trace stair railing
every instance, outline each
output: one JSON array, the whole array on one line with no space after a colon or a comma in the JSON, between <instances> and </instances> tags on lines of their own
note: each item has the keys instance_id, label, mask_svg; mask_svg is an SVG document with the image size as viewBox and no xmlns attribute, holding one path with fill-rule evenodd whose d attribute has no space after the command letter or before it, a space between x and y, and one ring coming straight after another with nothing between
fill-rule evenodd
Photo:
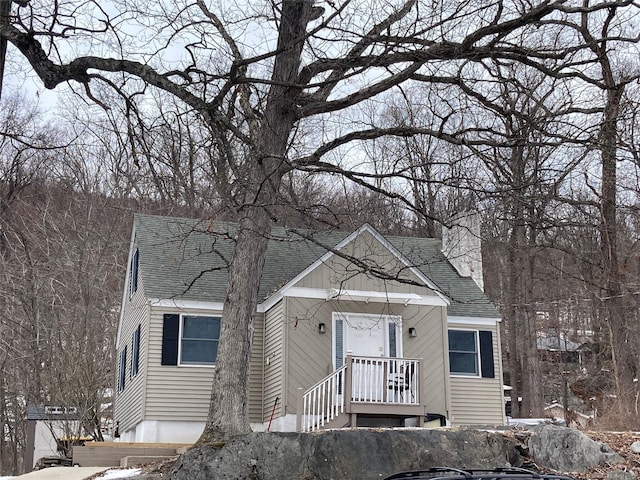
<instances>
[{"instance_id":1,"label":"stair railing","mask_svg":"<svg viewBox=\"0 0 640 480\"><path fill-rule=\"evenodd\" d=\"M297 430L303 432L308 432L318 430L345 411L345 390L347 369L348 363L344 365L327 376L303 393L301 388L297 389L299 393L297 423Z\"/></svg>"},{"instance_id":2,"label":"stair railing","mask_svg":"<svg viewBox=\"0 0 640 480\"><path fill-rule=\"evenodd\" d=\"M307 390L298 389L298 400L296 426L298 432L310 432L320 429L343 413L351 413L351 405L358 403L389 405L421 405L421 371L421 359L379 357L355 357L347 354L344 365L325 377Z\"/></svg>"}]
</instances>

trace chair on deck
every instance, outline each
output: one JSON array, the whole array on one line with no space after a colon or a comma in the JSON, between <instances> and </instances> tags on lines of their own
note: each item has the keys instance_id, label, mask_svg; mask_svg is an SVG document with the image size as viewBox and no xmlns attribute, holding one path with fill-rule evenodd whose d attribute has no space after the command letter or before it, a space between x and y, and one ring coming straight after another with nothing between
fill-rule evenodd
<instances>
[{"instance_id":1,"label":"chair on deck","mask_svg":"<svg viewBox=\"0 0 640 480\"><path fill-rule=\"evenodd\" d=\"M413 379L415 371L415 362L409 362L401 367L401 372L395 372L388 375L388 382L387 388L392 390L400 395L400 398L403 398L405 392L408 390L411 395L411 399L415 401L415 396L412 388L413 386Z\"/></svg>"}]
</instances>

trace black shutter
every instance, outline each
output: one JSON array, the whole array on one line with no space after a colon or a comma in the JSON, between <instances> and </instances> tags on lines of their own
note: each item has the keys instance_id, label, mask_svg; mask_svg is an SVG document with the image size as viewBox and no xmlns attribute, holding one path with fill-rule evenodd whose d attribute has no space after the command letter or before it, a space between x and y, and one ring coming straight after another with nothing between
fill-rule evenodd
<instances>
[{"instance_id":1,"label":"black shutter","mask_svg":"<svg viewBox=\"0 0 640 480\"><path fill-rule=\"evenodd\" d=\"M127 347L126 345L120 353L119 369L118 374L118 392L122 392L125 387L126 374L127 360Z\"/></svg>"},{"instance_id":2,"label":"black shutter","mask_svg":"<svg viewBox=\"0 0 640 480\"><path fill-rule=\"evenodd\" d=\"M483 378L495 378L494 361L494 356L492 335L492 331L479 331L481 367L481 374Z\"/></svg>"},{"instance_id":3,"label":"black shutter","mask_svg":"<svg viewBox=\"0 0 640 480\"><path fill-rule=\"evenodd\" d=\"M164 314L163 323L162 346L162 352L161 365L177 365L178 361L178 344L179 322L179 314Z\"/></svg>"},{"instance_id":4,"label":"black shutter","mask_svg":"<svg viewBox=\"0 0 640 480\"><path fill-rule=\"evenodd\" d=\"M133 334L132 339L132 357L131 372L131 377L134 377L139 371L139 361L140 345L141 325L139 324Z\"/></svg>"}]
</instances>

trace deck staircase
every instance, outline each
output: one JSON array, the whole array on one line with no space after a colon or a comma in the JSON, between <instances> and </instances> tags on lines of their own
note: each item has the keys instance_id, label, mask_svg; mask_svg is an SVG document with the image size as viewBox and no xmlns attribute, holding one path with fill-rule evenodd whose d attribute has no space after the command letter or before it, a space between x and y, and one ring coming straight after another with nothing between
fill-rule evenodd
<instances>
[{"instance_id":1,"label":"deck staircase","mask_svg":"<svg viewBox=\"0 0 640 480\"><path fill-rule=\"evenodd\" d=\"M421 387L421 359L379 357L364 357L348 355L342 366L305 391L299 388L297 415L297 430L301 432L312 432L320 429L339 428L358 425L358 417L395 420L413 417L423 418L426 411L421 400L424 396Z\"/></svg>"}]
</instances>

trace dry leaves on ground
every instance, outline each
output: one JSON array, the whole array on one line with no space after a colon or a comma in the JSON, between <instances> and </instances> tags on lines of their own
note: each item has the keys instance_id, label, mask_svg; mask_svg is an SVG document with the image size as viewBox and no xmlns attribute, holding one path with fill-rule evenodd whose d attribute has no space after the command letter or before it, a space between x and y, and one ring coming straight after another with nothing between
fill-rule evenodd
<instances>
[{"instance_id":1,"label":"dry leaves on ground","mask_svg":"<svg viewBox=\"0 0 640 480\"><path fill-rule=\"evenodd\" d=\"M572 475L576 480L603 480L608 473L618 470L625 470L633 473L640 479L640 454L634 452L629 448L633 442L640 441L640 432L614 432L592 431L585 431L584 433L594 440L605 444L625 459L624 463L613 465L595 467L584 473L575 473L565 472Z\"/></svg>"}]
</instances>

